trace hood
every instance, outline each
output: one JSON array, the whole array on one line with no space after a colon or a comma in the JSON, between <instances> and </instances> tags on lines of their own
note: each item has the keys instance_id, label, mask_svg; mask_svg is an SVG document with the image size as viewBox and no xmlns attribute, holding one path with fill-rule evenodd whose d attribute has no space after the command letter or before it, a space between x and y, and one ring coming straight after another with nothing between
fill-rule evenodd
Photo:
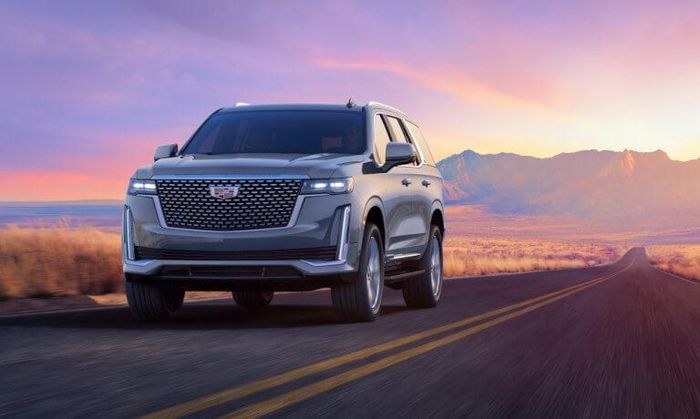
<instances>
[{"instance_id":1,"label":"hood","mask_svg":"<svg viewBox=\"0 0 700 419\"><path fill-rule=\"evenodd\" d=\"M142 178L150 178L154 176L169 175L287 175L303 175L313 178L325 178L332 177L335 171L342 166L363 162L363 156L357 155L322 154L308 155L270 154L236 154L234 155L195 155L181 156L159 160L151 165L143 167L136 172L135 177Z\"/></svg>"}]
</instances>

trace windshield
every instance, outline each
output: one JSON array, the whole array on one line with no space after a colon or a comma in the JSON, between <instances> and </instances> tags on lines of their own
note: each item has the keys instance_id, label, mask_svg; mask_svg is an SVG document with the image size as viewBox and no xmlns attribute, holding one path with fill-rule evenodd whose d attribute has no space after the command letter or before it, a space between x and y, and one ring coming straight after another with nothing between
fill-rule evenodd
<instances>
[{"instance_id":1,"label":"windshield","mask_svg":"<svg viewBox=\"0 0 700 419\"><path fill-rule=\"evenodd\" d=\"M184 149L182 154L221 154L254 153L312 154L326 153L347 154L362 154L366 148L363 114L358 112L326 111L238 111L215 114L204 123Z\"/></svg>"}]
</instances>

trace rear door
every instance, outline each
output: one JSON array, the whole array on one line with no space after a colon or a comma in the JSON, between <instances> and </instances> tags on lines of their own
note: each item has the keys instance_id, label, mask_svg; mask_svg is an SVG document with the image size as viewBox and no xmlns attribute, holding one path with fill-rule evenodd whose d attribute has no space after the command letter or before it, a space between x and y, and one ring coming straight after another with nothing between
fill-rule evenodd
<instances>
[{"instance_id":1,"label":"rear door","mask_svg":"<svg viewBox=\"0 0 700 419\"><path fill-rule=\"evenodd\" d=\"M416 168L417 172L417 178L420 185L420 210L429 227L433 209L435 204L442 206L443 198L443 179L437 167L428 145L419 127L408 120L404 120L404 125L414 146L417 150L421 159L421 164ZM428 235L425 240L429 240Z\"/></svg>"}]
</instances>

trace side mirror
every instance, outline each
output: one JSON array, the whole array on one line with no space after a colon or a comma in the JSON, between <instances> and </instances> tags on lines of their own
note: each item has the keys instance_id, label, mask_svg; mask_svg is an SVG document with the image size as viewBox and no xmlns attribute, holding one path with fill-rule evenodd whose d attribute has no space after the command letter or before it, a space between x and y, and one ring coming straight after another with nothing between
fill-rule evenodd
<instances>
[{"instance_id":1,"label":"side mirror","mask_svg":"<svg viewBox=\"0 0 700 419\"><path fill-rule=\"evenodd\" d=\"M154 162L164 158L168 158L176 156L178 149L178 144L165 144L157 147L154 153Z\"/></svg>"},{"instance_id":2,"label":"side mirror","mask_svg":"<svg viewBox=\"0 0 700 419\"><path fill-rule=\"evenodd\" d=\"M386 145L385 163L386 171L396 166L414 162L416 159L416 153L412 145L408 143L391 142Z\"/></svg>"}]
</instances>

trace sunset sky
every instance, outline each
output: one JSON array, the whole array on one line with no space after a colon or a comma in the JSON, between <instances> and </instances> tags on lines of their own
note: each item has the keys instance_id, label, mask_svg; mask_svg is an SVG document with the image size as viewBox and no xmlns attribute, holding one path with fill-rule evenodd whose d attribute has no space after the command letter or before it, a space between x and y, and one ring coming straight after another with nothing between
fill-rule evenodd
<instances>
[{"instance_id":1,"label":"sunset sky","mask_svg":"<svg viewBox=\"0 0 700 419\"><path fill-rule=\"evenodd\" d=\"M132 169L149 162L155 145L166 142L183 142L212 110L239 102L345 102L350 95L358 104L374 99L401 108L421 124L439 159L467 148L484 154L505 151L542 157L583 149L666 150L672 159L691 160L700 156L700 1L603 1L324 2L140 1L4 1L0 3L0 109L0 200L55 200L120 198Z\"/></svg>"}]
</instances>

